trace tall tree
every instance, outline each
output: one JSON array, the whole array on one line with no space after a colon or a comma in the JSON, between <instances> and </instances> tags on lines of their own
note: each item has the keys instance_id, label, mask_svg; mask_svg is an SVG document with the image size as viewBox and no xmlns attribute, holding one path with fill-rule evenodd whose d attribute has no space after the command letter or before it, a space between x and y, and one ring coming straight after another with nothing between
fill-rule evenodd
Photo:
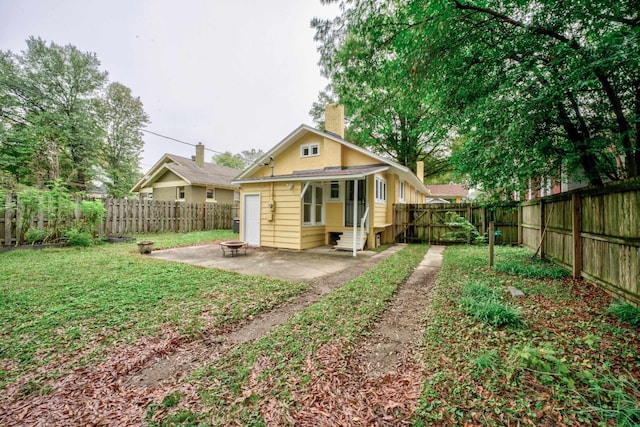
<instances>
[{"instance_id":1,"label":"tall tree","mask_svg":"<svg viewBox=\"0 0 640 427\"><path fill-rule=\"evenodd\" d=\"M316 30L316 40L320 42L322 73L330 79L329 93L321 93L311 112L319 122L321 107L330 99L344 104L348 117L348 138L415 170L416 161L426 161L426 174L437 174L447 168L447 159L450 143L446 129L437 123L439 117L436 103L432 103L424 81L413 73L412 66L394 44L372 44L368 28L374 24L378 31L390 33L384 23L390 19L393 9L388 2L355 2L359 4L334 21L314 20L312 24Z\"/></svg>"},{"instance_id":2,"label":"tall tree","mask_svg":"<svg viewBox=\"0 0 640 427\"><path fill-rule=\"evenodd\" d=\"M103 166L107 178L105 183L109 196L119 198L128 195L131 189L140 176L138 167L144 143L141 129L150 122L148 115L144 112L143 105L139 98L133 97L129 88L115 81L108 86L104 96L96 101L96 108L99 125L104 135L104 141L102 157L104 161Z\"/></svg>"},{"instance_id":3,"label":"tall tree","mask_svg":"<svg viewBox=\"0 0 640 427\"><path fill-rule=\"evenodd\" d=\"M241 158L237 155L235 155L229 151L224 151L226 152L218 154L213 157L213 162L218 165L225 166L236 169L244 169L244 163Z\"/></svg>"},{"instance_id":4,"label":"tall tree","mask_svg":"<svg viewBox=\"0 0 640 427\"><path fill-rule=\"evenodd\" d=\"M640 11L635 0L588 0L583 2L471 0L403 0L391 1L358 0L343 2L343 14L335 20L315 23L327 35L320 51L339 63L340 56L331 52L345 52L351 37L355 37L367 53L347 59L359 62L358 67L393 62L413 80L391 73L406 85L397 84L401 93L411 98L411 94L425 102L440 119L428 127L446 125L450 132L460 135L461 144L453 159L459 171L467 176L472 184L480 184L486 188L519 189L532 177L562 173L586 178L591 184L600 185L604 178L615 179L640 176ZM361 85L378 86L378 80L368 77ZM415 80L421 81L417 91Z\"/></svg>"},{"instance_id":5,"label":"tall tree","mask_svg":"<svg viewBox=\"0 0 640 427\"><path fill-rule=\"evenodd\" d=\"M215 155L213 158L214 163L225 166L237 169L243 169L253 164L265 155L261 149L252 149L250 150L245 150L238 154L234 154L229 151Z\"/></svg>"},{"instance_id":6,"label":"tall tree","mask_svg":"<svg viewBox=\"0 0 640 427\"><path fill-rule=\"evenodd\" d=\"M73 188L82 190L91 178L99 158L98 154L101 140L101 132L97 124L92 103L106 82L107 74L99 69L100 64L95 54L82 52L72 45L62 46L31 37L27 41L27 50L19 54L1 52L0 96L3 101L1 120L4 130L0 156L5 158L13 152L23 157L29 157L29 172L14 166L14 176L34 184L61 178Z\"/></svg>"}]
</instances>

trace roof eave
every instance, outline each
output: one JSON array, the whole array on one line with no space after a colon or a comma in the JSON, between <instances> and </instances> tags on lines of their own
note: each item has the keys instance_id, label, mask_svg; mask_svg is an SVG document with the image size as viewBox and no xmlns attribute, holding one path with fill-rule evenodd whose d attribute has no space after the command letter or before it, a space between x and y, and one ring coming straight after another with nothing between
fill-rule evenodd
<instances>
[{"instance_id":1,"label":"roof eave","mask_svg":"<svg viewBox=\"0 0 640 427\"><path fill-rule=\"evenodd\" d=\"M276 176L272 177L265 177L242 180L233 180L232 183L243 184L269 182L279 182L302 181L319 181L356 179L360 179L372 175L389 170L388 166L383 167L365 172L348 174L343 174L335 175L331 174L311 176L284 176L280 177Z\"/></svg>"}]
</instances>

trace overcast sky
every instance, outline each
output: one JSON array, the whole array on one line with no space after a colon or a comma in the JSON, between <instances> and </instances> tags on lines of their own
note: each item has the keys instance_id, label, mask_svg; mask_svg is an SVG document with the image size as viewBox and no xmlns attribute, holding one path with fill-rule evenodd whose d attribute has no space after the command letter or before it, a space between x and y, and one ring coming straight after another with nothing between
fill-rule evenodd
<instances>
[{"instance_id":1,"label":"overcast sky","mask_svg":"<svg viewBox=\"0 0 640 427\"><path fill-rule=\"evenodd\" d=\"M266 151L279 142L300 124L313 124L308 112L327 81L320 76L314 32L309 25L314 16L333 17L338 9L321 5L319 0L0 0L0 50L18 52L26 49L25 39L32 35L60 45L72 44L83 51L96 53L111 82L117 81L130 88L134 96L140 97L151 120L147 130L192 143L202 142L207 149L236 153L254 148ZM142 167L145 171L166 153L190 157L195 148L145 133ZM206 151L207 160L216 153Z\"/></svg>"}]
</instances>

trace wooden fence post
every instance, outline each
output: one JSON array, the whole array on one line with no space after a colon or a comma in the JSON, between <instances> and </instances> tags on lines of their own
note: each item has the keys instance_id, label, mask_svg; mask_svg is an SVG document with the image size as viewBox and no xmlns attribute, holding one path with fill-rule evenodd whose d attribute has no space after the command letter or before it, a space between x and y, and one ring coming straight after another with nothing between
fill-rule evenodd
<instances>
[{"instance_id":1,"label":"wooden fence post","mask_svg":"<svg viewBox=\"0 0 640 427\"><path fill-rule=\"evenodd\" d=\"M494 261L494 245L495 241L494 232L494 222L490 220L489 225L489 267L493 269Z\"/></svg>"},{"instance_id":2,"label":"wooden fence post","mask_svg":"<svg viewBox=\"0 0 640 427\"><path fill-rule=\"evenodd\" d=\"M580 195L575 192L572 196L572 218L573 222L572 226L573 248L573 258L572 275L575 279L581 277L582 269L582 242L581 237L582 215L582 203Z\"/></svg>"},{"instance_id":3,"label":"wooden fence post","mask_svg":"<svg viewBox=\"0 0 640 427\"><path fill-rule=\"evenodd\" d=\"M522 205L519 205L518 208L518 217L517 215L518 227L517 229L518 233L517 242L519 246L523 244L523 213L524 209Z\"/></svg>"},{"instance_id":4,"label":"wooden fence post","mask_svg":"<svg viewBox=\"0 0 640 427\"><path fill-rule=\"evenodd\" d=\"M543 242L545 231L545 203L543 199L540 199L540 218L539 239L540 237L539 244L539 253L540 259L544 259L545 250L544 249L544 242Z\"/></svg>"}]
</instances>

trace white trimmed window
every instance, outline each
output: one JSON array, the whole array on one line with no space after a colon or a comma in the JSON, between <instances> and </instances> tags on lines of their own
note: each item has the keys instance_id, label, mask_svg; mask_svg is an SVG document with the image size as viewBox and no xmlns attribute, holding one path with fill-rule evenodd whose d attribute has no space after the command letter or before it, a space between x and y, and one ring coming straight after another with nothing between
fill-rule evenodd
<instances>
[{"instance_id":1,"label":"white trimmed window","mask_svg":"<svg viewBox=\"0 0 640 427\"><path fill-rule=\"evenodd\" d=\"M318 156L320 147L319 148L319 143L315 143L311 144L307 144L301 145L300 154L301 157L305 157Z\"/></svg>"},{"instance_id":2,"label":"white trimmed window","mask_svg":"<svg viewBox=\"0 0 640 427\"><path fill-rule=\"evenodd\" d=\"M405 199L405 183L404 181L400 181L399 186L399 202L404 203Z\"/></svg>"},{"instance_id":3,"label":"white trimmed window","mask_svg":"<svg viewBox=\"0 0 640 427\"><path fill-rule=\"evenodd\" d=\"M207 188L206 191L206 201L210 202L215 201L215 188Z\"/></svg>"},{"instance_id":4,"label":"white trimmed window","mask_svg":"<svg viewBox=\"0 0 640 427\"><path fill-rule=\"evenodd\" d=\"M177 187L177 189L176 196L177 200L184 200L185 198L185 187L183 186L179 187Z\"/></svg>"},{"instance_id":5,"label":"white trimmed window","mask_svg":"<svg viewBox=\"0 0 640 427\"><path fill-rule=\"evenodd\" d=\"M322 186L310 185L305 192L303 199L303 221L304 225L323 225L323 214L324 210L323 203L323 190Z\"/></svg>"},{"instance_id":6,"label":"white trimmed window","mask_svg":"<svg viewBox=\"0 0 640 427\"><path fill-rule=\"evenodd\" d=\"M329 200L334 201L339 201L340 199L340 185L339 181L331 181L330 183L329 196Z\"/></svg>"},{"instance_id":7,"label":"white trimmed window","mask_svg":"<svg viewBox=\"0 0 640 427\"><path fill-rule=\"evenodd\" d=\"M375 201L379 203L387 203L387 193L386 180L379 176L375 176Z\"/></svg>"}]
</instances>

